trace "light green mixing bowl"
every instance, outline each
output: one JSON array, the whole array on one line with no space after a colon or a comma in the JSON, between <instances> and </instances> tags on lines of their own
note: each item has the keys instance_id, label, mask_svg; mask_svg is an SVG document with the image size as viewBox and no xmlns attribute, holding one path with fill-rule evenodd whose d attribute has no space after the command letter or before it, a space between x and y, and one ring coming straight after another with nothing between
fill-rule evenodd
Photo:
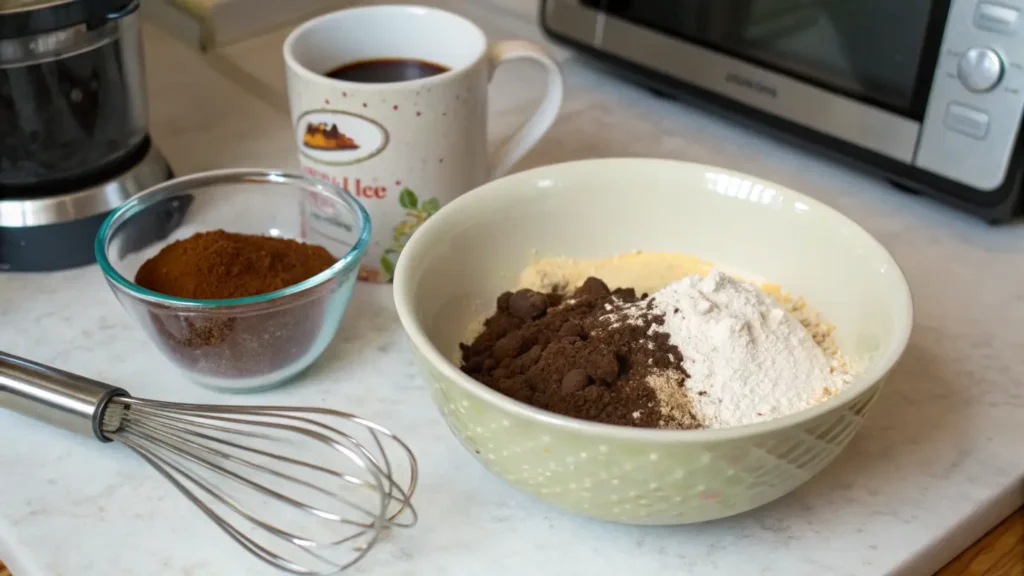
<instances>
[{"instance_id":1,"label":"light green mixing bowl","mask_svg":"<svg viewBox=\"0 0 1024 576\"><path fill-rule=\"evenodd\" d=\"M864 230L839 213L803 195L747 175L696 164L651 159L603 159L537 168L486 184L448 205L418 230L402 254L395 279L395 304L444 420L466 448L491 471L523 491L558 507L600 519L639 524L681 524L716 519L753 509L790 492L825 467L850 440L908 342L912 324L912 302L906 280L889 253ZM634 429L587 422L539 410L502 395L467 377L453 362L472 325L493 311L496 295L515 286L518 274L534 256L602 257L634 250L688 253L749 276L772 281L805 298L838 327L834 338L843 351L863 362L862 372L843 394L803 412L758 424L718 430L678 431Z\"/></svg>"}]
</instances>

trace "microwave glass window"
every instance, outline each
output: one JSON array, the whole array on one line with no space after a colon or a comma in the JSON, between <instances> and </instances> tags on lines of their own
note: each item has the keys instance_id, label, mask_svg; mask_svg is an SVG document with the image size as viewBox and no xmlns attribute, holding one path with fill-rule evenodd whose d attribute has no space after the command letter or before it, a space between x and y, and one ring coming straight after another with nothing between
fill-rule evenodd
<instances>
[{"instance_id":1,"label":"microwave glass window","mask_svg":"<svg viewBox=\"0 0 1024 576\"><path fill-rule=\"evenodd\" d=\"M930 83L930 66L921 66L929 31L935 28L931 13L941 8L935 0L583 0L584 4L638 24L760 64L859 99L872 102L905 115L916 116L922 113L915 105L919 69L926 69L924 81Z\"/></svg>"}]
</instances>

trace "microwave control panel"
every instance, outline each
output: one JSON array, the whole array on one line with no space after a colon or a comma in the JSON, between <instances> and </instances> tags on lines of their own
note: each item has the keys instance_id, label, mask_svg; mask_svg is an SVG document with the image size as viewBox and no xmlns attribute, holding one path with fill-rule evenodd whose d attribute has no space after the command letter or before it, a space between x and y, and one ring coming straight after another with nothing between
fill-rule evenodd
<instances>
[{"instance_id":1,"label":"microwave control panel","mask_svg":"<svg viewBox=\"0 0 1024 576\"><path fill-rule=\"evenodd\" d=\"M1015 148L1024 108L1024 0L954 0L951 4L914 162L918 167L982 191L995 190L1003 184Z\"/></svg>"}]
</instances>

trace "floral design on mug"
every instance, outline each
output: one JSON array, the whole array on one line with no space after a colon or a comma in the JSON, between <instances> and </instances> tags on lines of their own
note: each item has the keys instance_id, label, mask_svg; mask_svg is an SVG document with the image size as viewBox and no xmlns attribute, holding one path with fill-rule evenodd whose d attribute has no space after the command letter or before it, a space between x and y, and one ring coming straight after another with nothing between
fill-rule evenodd
<instances>
[{"instance_id":1,"label":"floral design on mug","mask_svg":"<svg viewBox=\"0 0 1024 576\"><path fill-rule=\"evenodd\" d=\"M389 282L393 277L396 263L402 250L416 229L440 209L440 201L436 198L429 198L421 201L411 189L407 187L399 193L399 205L406 210L406 215L393 229L393 245L385 250L380 260L381 269L388 275Z\"/></svg>"}]
</instances>

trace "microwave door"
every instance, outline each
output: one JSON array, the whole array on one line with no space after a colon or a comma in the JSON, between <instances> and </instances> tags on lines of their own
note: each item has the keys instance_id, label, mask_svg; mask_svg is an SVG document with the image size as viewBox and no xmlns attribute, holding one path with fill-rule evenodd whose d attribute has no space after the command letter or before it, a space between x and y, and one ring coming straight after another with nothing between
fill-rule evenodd
<instances>
[{"instance_id":1,"label":"microwave door","mask_svg":"<svg viewBox=\"0 0 1024 576\"><path fill-rule=\"evenodd\" d=\"M796 35L817 25L823 14L818 2L806 0L753 0L746 3L751 5L743 12L746 16L743 28L743 37L736 37L731 40L749 42L755 44L772 41Z\"/></svg>"},{"instance_id":2,"label":"microwave door","mask_svg":"<svg viewBox=\"0 0 1024 576\"><path fill-rule=\"evenodd\" d=\"M851 97L876 103L906 114L916 84L924 33L915 32L928 17L933 0L856 0L805 0L798 2L782 0L758 0L750 16L743 36L736 44L749 58L817 85L835 89Z\"/></svg>"},{"instance_id":3,"label":"microwave door","mask_svg":"<svg viewBox=\"0 0 1024 576\"><path fill-rule=\"evenodd\" d=\"M743 39L749 15L756 5L761 4L765 0L686 0L684 1L666 2L656 8L657 18L661 20L672 30L688 39L701 37L721 39L726 41ZM585 0L584 4L600 9L609 13L619 15L632 13L638 2L647 2L652 0ZM767 0L771 3L787 0Z\"/></svg>"},{"instance_id":4,"label":"microwave door","mask_svg":"<svg viewBox=\"0 0 1024 576\"><path fill-rule=\"evenodd\" d=\"M837 32L845 57L845 68L849 70L849 78L860 88L850 95L878 102L903 114L909 113L923 57L925 26L934 4L934 0L858 0L854 3L847 0L831 0L823 3L832 25ZM924 70L924 74L930 80L931 70Z\"/></svg>"},{"instance_id":5,"label":"microwave door","mask_svg":"<svg viewBox=\"0 0 1024 576\"><path fill-rule=\"evenodd\" d=\"M749 58L773 69L787 73L814 84L831 86L849 94L860 94L866 90L854 65L845 31L842 27L845 20L833 8L843 0L806 0L798 2L779 0L759 0L741 36L731 45L739 48Z\"/></svg>"},{"instance_id":6,"label":"microwave door","mask_svg":"<svg viewBox=\"0 0 1024 576\"><path fill-rule=\"evenodd\" d=\"M901 114L907 114L919 65L923 35L934 0L582 0L584 4L615 17L739 59L818 87L839 92L851 98L887 108Z\"/></svg>"},{"instance_id":7,"label":"microwave door","mask_svg":"<svg viewBox=\"0 0 1024 576\"><path fill-rule=\"evenodd\" d=\"M661 4L654 11L665 26L686 38L704 38L715 39L715 43L727 46L769 40L775 37L790 35L814 24L820 13L815 0L686 0ZM637 3L651 0L583 0L584 5L616 15L627 15L637 10Z\"/></svg>"}]
</instances>

